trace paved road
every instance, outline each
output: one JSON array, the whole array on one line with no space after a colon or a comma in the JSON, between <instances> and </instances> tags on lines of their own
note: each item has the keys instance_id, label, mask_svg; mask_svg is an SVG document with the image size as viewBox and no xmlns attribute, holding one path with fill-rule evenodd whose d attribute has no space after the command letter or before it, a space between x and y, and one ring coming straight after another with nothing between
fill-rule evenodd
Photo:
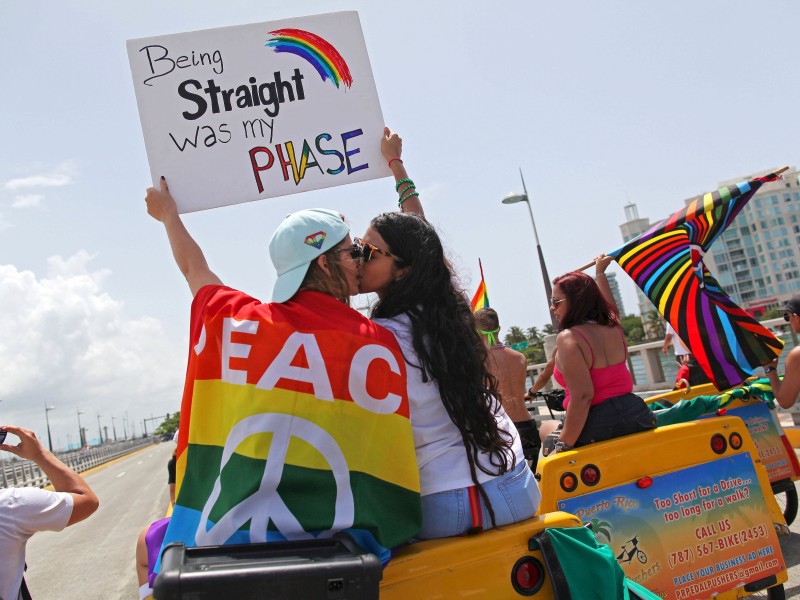
<instances>
[{"instance_id":1,"label":"paved road","mask_svg":"<svg viewBox=\"0 0 800 600\"><path fill-rule=\"evenodd\" d=\"M135 544L140 531L143 526L163 516L168 503L167 463L175 447L170 441L149 448L86 475L86 479L100 499L101 506L92 517L59 533L44 532L35 535L28 544L27 556L28 570L26 577L33 597L39 600L95 600L138 599L138 591L134 566Z\"/></svg>"}]
</instances>

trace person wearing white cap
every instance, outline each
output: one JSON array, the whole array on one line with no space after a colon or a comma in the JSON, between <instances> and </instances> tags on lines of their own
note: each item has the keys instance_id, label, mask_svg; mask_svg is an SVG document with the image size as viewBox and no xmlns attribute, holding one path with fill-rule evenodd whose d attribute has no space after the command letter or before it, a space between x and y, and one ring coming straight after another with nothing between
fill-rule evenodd
<instances>
[{"instance_id":1,"label":"person wearing white cap","mask_svg":"<svg viewBox=\"0 0 800 600\"><path fill-rule=\"evenodd\" d=\"M339 487L343 465L355 473L353 455L366 456L360 448L384 442L390 425L393 462L369 465L371 481L351 488L354 515L338 516L329 533L346 530L361 547L388 561L388 549L408 540L418 531L421 512L418 491L414 493L414 479L418 478L410 421L407 416L406 372L401 368L403 354L393 335L349 306L350 296L358 294L358 270L363 248L353 243L348 226L338 212L320 208L300 210L287 216L278 226L269 243L269 254L278 275L268 304L225 285L209 267L202 251L185 227L163 176L158 189L148 188L145 200L149 214L164 225L175 260L193 295L189 362L177 451L178 473L176 508L164 539L168 542L176 520L192 502L206 502L204 487L192 484L209 473L208 469L192 470L192 448L200 447L201 428L212 428L223 441L250 429L286 422L287 409L293 418L280 439L304 438L311 448L323 447L334 454L322 453L334 476L329 480ZM279 495L274 505L285 502L284 492L299 503L304 519L281 517L278 532L290 541L326 530L318 524L340 509L339 496L308 489L313 479L298 476L299 466L276 450L277 459L293 469L273 468L272 475L282 472L280 490L256 485L254 493ZM411 473L410 493L392 498L392 511L383 510L384 505L368 507L381 497L372 491L390 473ZM306 472L328 470L312 452L300 465ZM271 540L272 532L258 530L262 523L261 514L250 518L250 534ZM149 593L147 569L140 570L140 595ZM253 481L229 481L223 485L240 486L250 494ZM263 412L247 416L243 404L258 404ZM257 459L266 461L271 449L261 444ZM268 515L272 496L257 505ZM223 423L213 410L201 411L209 405L219 406ZM375 359L390 367L370 369ZM337 499L335 508L326 504L332 497ZM187 543L203 543L198 535ZM218 386L203 386L210 379Z\"/></svg>"},{"instance_id":2,"label":"person wearing white cap","mask_svg":"<svg viewBox=\"0 0 800 600\"><path fill-rule=\"evenodd\" d=\"M771 383L776 402L784 409L788 409L794 405L800 392L800 346L792 349L787 356L785 362L785 373L782 381L777 370L778 364L777 358L763 368ZM800 333L800 296L794 296L785 304L783 317L790 325L794 332Z\"/></svg>"}]
</instances>

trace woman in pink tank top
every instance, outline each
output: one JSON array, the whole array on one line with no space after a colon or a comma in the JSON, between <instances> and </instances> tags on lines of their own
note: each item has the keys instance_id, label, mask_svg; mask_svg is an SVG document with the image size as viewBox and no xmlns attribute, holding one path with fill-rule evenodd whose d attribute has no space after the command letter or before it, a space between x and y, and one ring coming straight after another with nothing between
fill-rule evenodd
<instances>
[{"instance_id":1,"label":"woman in pink tank top","mask_svg":"<svg viewBox=\"0 0 800 600\"><path fill-rule=\"evenodd\" d=\"M581 272L571 272L555 279L550 307L560 323L554 378L566 389L565 418L560 423L552 421L542 424L543 452L545 456L553 452L655 428L655 416L640 397L632 393L633 381L627 365L627 346L619 320L618 311L604 272L612 259L602 254L596 260L596 280Z\"/></svg>"}]
</instances>

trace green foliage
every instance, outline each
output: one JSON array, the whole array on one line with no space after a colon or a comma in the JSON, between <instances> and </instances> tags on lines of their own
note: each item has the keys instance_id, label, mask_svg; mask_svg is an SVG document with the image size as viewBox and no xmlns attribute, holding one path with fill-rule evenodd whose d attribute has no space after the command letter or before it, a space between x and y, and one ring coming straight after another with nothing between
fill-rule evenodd
<instances>
[{"instance_id":1,"label":"green foliage","mask_svg":"<svg viewBox=\"0 0 800 600\"><path fill-rule=\"evenodd\" d=\"M510 345L514 343L525 341L528 339L522 329L516 326L509 327L508 333L504 336L504 341L506 345Z\"/></svg>"},{"instance_id":2,"label":"green foliage","mask_svg":"<svg viewBox=\"0 0 800 600\"><path fill-rule=\"evenodd\" d=\"M179 426L180 418L180 412L176 412L163 421L157 428L154 435L174 435Z\"/></svg>"},{"instance_id":3,"label":"green foliage","mask_svg":"<svg viewBox=\"0 0 800 600\"><path fill-rule=\"evenodd\" d=\"M621 325L625 334L626 339L629 345L634 345L642 342L644 338L644 329L641 318L635 315L630 315L621 318Z\"/></svg>"},{"instance_id":4,"label":"green foliage","mask_svg":"<svg viewBox=\"0 0 800 600\"><path fill-rule=\"evenodd\" d=\"M778 318L782 317L785 311L784 311L783 307L773 307L766 311L763 316L762 316L757 320L761 321Z\"/></svg>"}]
</instances>

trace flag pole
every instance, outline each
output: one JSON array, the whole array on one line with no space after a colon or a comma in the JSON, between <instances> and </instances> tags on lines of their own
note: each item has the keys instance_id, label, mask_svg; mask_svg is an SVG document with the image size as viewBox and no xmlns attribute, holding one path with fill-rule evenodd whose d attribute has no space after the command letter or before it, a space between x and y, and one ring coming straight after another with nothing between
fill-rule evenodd
<instances>
[{"instance_id":1,"label":"flag pole","mask_svg":"<svg viewBox=\"0 0 800 600\"><path fill-rule=\"evenodd\" d=\"M585 270L594 265L596 261L592 260L584 265L574 269L574 272L580 272ZM784 172L790 168L787 166L780 168L767 175L779 175Z\"/></svg>"}]
</instances>

